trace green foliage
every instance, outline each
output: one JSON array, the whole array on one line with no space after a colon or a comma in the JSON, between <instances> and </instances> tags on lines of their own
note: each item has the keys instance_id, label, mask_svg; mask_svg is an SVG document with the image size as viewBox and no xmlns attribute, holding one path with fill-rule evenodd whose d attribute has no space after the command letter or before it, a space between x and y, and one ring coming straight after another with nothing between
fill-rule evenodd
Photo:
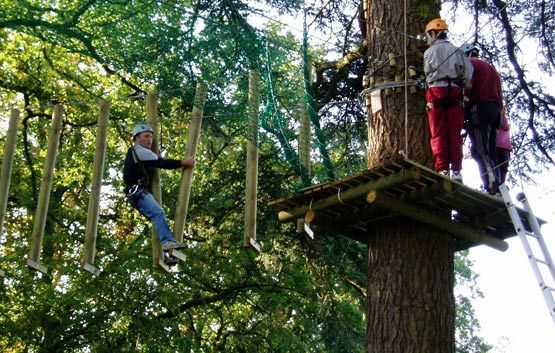
<instances>
[{"instance_id":1,"label":"green foliage","mask_svg":"<svg viewBox=\"0 0 555 353\"><path fill-rule=\"evenodd\" d=\"M494 348L489 345L478 335L480 327L480 325L475 315L471 300L482 297L482 294L477 286L476 279L479 276L472 271L472 263L468 257L468 250L457 253L455 260L456 285L456 301L457 305L456 318L456 353L484 353Z\"/></svg>"},{"instance_id":2,"label":"green foliage","mask_svg":"<svg viewBox=\"0 0 555 353\"><path fill-rule=\"evenodd\" d=\"M8 352L224 352L359 352L364 346L365 247L342 237L323 236L311 242L289 225L280 225L266 202L288 195L301 176L285 163L276 135L267 129L260 135L258 238L263 251L259 256L242 246L246 144L248 139L246 114L249 68L263 69L266 42L272 59L272 76L278 106L286 124L287 142L293 145L303 77L299 42L290 34L283 35L275 24L262 32L246 22L251 10L247 4L231 0L213 3L182 1L36 1L1 1L0 12L0 117L5 121L10 108L18 107L22 114L2 242L0 265L7 275L0 293L0 350ZM209 85L187 227L191 236L186 261L170 274L152 271L149 223L123 202L121 172L132 126L146 117L144 94L155 88L160 92L159 123L162 128L161 145L169 157L183 156L196 83L201 79ZM349 66L341 79L326 71L316 88L324 142L339 177L364 169L365 114L358 109L356 100L366 63L361 59ZM39 275L22 266L28 250L54 102L64 104L65 113L41 261L49 268L48 275ZM96 264L102 271L98 279L79 269L90 188L99 98L110 100L110 118L97 244ZM166 170L162 172L163 198L170 220L173 216L180 173ZM464 302L462 332L473 325L471 308ZM318 159L314 166L314 181L328 180L322 163ZM277 10L299 9L298 1L271 2ZM313 59L323 61L324 48L310 48ZM335 86L340 88L335 96L325 101L322 93ZM472 331L465 342L475 338ZM462 262L461 274L468 269Z\"/></svg>"}]
</instances>

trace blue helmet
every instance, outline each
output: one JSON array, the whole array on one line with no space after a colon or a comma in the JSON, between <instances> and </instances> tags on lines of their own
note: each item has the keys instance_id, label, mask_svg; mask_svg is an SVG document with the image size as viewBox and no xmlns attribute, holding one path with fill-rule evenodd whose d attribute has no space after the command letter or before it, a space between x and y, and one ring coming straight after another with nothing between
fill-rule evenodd
<instances>
[{"instance_id":1,"label":"blue helmet","mask_svg":"<svg viewBox=\"0 0 555 353\"><path fill-rule=\"evenodd\" d=\"M143 132L149 132L154 133L154 132L151 127L147 124L143 123L136 125L133 130L132 137L133 135L133 140L139 134Z\"/></svg>"},{"instance_id":2,"label":"blue helmet","mask_svg":"<svg viewBox=\"0 0 555 353\"><path fill-rule=\"evenodd\" d=\"M462 46L461 49L468 57L469 55L470 57L471 53L475 53L476 55L479 53L479 49L473 44L466 44Z\"/></svg>"}]
</instances>

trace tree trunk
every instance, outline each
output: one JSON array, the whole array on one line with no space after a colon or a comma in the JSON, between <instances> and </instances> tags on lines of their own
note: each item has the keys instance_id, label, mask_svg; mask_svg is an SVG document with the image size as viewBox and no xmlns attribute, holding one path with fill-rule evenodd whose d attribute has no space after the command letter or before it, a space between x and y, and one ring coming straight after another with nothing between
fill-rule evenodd
<instances>
[{"instance_id":1,"label":"tree trunk","mask_svg":"<svg viewBox=\"0 0 555 353\"><path fill-rule=\"evenodd\" d=\"M392 159L399 158L399 153L402 149L411 159L428 166L432 166L432 156L429 144L430 137L425 105L424 90L409 85L409 91L406 96L407 100L408 113L405 118L405 95L404 88L381 90L381 101L382 109L373 114L369 110L368 119L368 167L373 168L382 165ZM422 55L426 47L425 43L404 36L403 0L367 0L367 34L370 80L376 85L391 82L404 83L405 67L405 39L406 41L407 67L413 67L417 72L422 73ZM414 36L419 33L423 32L428 17L418 16L413 9L417 7L423 7L424 2L435 4L434 0L423 0L418 4L408 1L407 20L407 34ZM431 14L430 18L440 16Z\"/></svg>"},{"instance_id":2,"label":"tree trunk","mask_svg":"<svg viewBox=\"0 0 555 353\"><path fill-rule=\"evenodd\" d=\"M454 336L455 303L453 291L454 279L454 249L452 236L415 222L398 217L393 220L376 223L368 234L367 301L366 353L452 353L455 349ZM429 145L429 131L423 90L419 88L405 96L404 88L381 90L381 110L378 111L380 98L375 90L372 106L368 114L368 168L378 167L398 158L401 150L411 159L428 166L432 166L432 157ZM404 36L404 0L365 0L370 80L370 84L378 85L389 82L404 82L406 42L407 65L422 73L422 54L425 48L415 40ZM439 17L438 3L434 0L407 1L407 33L413 36L423 32L424 25L432 18ZM405 98L408 108L405 116Z\"/></svg>"},{"instance_id":3,"label":"tree trunk","mask_svg":"<svg viewBox=\"0 0 555 353\"><path fill-rule=\"evenodd\" d=\"M366 352L371 353L393 352L406 353L447 353L454 352L454 302L453 288L454 280L454 254L452 237L408 221L393 220L375 228L369 237L367 279L367 307Z\"/></svg>"}]
</instances>

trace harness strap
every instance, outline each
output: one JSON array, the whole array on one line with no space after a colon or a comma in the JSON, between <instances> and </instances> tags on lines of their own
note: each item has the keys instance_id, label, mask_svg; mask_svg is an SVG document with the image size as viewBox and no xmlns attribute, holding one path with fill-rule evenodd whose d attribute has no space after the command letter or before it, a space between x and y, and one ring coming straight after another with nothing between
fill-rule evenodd
<instances>
[{"instance_id":1,"label":"harness strap","mask_svg":"<svg viewBox=\"0 0 555 353\"><path fill-rule=\"evenodd\" d=\"M145 186L150 184L150 182L148 174L141 160L139 159L137 154L133 146L132 145L131 149L135 163L137 163L143 175L143 178L139 179L138 183L135 185Z\"/></svg>"}]
</instances>

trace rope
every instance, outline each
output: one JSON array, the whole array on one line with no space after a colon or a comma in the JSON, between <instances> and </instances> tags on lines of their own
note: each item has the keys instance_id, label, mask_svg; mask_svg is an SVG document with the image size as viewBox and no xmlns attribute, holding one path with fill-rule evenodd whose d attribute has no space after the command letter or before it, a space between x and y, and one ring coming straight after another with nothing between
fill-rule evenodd
<instances>
[{"instance_id":1,"label":"rope","mask_svg":"<svg viewBox=\"0 0 555 353\"><path fill-rule=\"evenodd\" d=\"M407 50L408 40L407 36L404 36L404 106L405 110L404 115L405 113L404 120L405 145L404 154L407 159L409 154L408 141L408 67ZM407 0L404 0L404 32L407 33Z\"/></svg>"},{"instance_id":2,"label":"rope","mask_svg":"<svg viewBox=\"0 0 555 353\"><path fill-rule=\"evenodd\" d=\"M342 200L340 196L341 190L340 186L338 189L337 196L338 201L343 205L345 205L345 204Z\"/></svg>"}]
</instances>

